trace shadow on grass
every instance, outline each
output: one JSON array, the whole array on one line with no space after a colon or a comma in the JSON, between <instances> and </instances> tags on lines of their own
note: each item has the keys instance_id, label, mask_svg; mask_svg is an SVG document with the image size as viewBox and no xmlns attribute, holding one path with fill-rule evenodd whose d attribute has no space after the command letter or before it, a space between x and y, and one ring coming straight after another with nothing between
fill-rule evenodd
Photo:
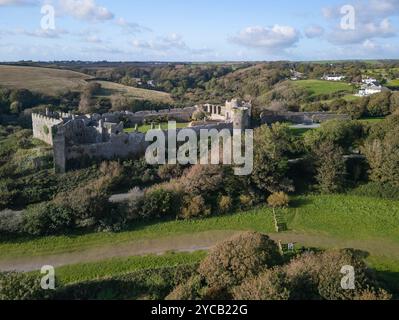
<instances>
[{"instance_id":1,"label":"shadow on grass","mask_svg":"<svg viewBox=\"0 0 399 320\"><path fill-rule=\"evenodd\" d=\"M375 271L377 279L381 283L384 288L394 295L394 299L399 299L399 273L397 272L385 271Z\"/></svg>"},{"instance_id":2,"label":"shadow on grass","mask_svg":"<svg viewBox=\"0 0 399 320\"><path fill-rule=\"evenodd\" d=\"M312 204L312 203L311 199L307 198L300 197L302 198L294 198L290 203L290 208L296 209L306 205Z\"/></svg>"}]
</instances>

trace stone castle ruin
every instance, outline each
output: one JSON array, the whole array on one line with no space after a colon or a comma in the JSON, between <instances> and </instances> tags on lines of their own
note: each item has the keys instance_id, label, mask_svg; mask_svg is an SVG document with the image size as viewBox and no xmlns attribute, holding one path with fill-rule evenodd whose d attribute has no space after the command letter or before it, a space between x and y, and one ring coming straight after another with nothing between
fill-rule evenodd
<instances>
[{"instance_id":1,"label":"stone castle ruin","mask_svg":"<svg viewBox=\"0 0 399 320\"><path fill-rule=\"evenodd\" d=\"M154 121L167 121L190 122L195 111L206 111L210 122L193 123L189 126L199 134L201 129L231 129L249 129L251 117L251 103L240 102L233 100L223 106L203 105L189 108L165 110L156 112L146 111L134 113L128 112L114 112L101 115L97 114L78 116L68 113L59 113L46 111L46 115L32 114L33 137L53 146L54 155L54 165L57 173L62 173L75 166L80 166L84 161L101 160L108 160L124 158L137 158L143 156L150 143L145 141L145 134L137 131L137 125ZM136 131L129 133L124 132L125 124L136 126Z\"/></svg>"}]
</instances>

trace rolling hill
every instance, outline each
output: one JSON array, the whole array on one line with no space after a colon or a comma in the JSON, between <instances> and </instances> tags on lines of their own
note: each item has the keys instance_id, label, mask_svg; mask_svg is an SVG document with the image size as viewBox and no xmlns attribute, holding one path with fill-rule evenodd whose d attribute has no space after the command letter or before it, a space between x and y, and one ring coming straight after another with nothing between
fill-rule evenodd
<instances>
[{"instance_id":1,"label":"rolling hill","mask_svg":"<svg viewBox=\"0 0 399 320\"><path fill-rule=\"evenodd\" d=\"M53 96L68 90L81 92L93 77L85 74L73 71L49 68L34 67L16 66L0 65L0 87L12 89L27 89L33 92L38 92L46 95ZM169 94L162 92L131 87L107 81L97 81L102 85L103 91L102 96L108 97L115 94L120 94L130 98L141 100L149 100L159 102L171 103L174 101Z\"/></svg>"}]
</instances>

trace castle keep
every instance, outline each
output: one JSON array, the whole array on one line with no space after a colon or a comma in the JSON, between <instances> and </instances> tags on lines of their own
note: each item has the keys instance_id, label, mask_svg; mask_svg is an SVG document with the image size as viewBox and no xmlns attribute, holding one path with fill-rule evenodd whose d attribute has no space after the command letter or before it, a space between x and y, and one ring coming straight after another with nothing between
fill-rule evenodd
<instances>
[{"instance_id":1,"label":"castle keep","mask_svg":"<svg viewBox=\"0 0 399 320\"><path fill-rule=\"evenodd\" d=\"M100 115L99 114L76 116L69 113L59 113L46 111L46 115L32 114L33 137L38 139L52 146L54 151L54 164L56 172L62 173L75 164L81 163L85 160L100 159L109 160L119 158L136 158L144 155L149 144L145 139L145 134L139 132L125 133L124 128L124 123L131 125L138 125L156 120L165 121L190 122L195 111L204 111L208 114L211 121L198 124L193 124L192 129L199 133L201 129L231 129L245 129L249 127L251 114L251 105L247 103L240 103L236 100L232 100L224 106L218 106L206 105L180 109L163 110L158 112L150 112L146 111L134 113L128 112L117 112Z\"/></svg>"}]
</instances>

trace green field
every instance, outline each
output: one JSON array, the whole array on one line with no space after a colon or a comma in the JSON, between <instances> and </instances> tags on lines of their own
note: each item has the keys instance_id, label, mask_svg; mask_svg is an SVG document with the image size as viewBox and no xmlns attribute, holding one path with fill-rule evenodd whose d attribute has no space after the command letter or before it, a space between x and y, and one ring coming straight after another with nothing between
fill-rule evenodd
<instances>
[{"instance_id":1,"label":"green field","mask_svg":"<svg viewBox=\"0 0 399 320\"><path fill-rule=\"evenodd\" d=\"M385 200L375 198L346 195L314 195L294 197L290 208L283 211L287 221L289 230L283 233L275 234L271 209L264 207L245 212L199 220L185 221L162 221L140 224L128 231L117 233L96 233L66 236L57 236L34 239L22 239L0 243L0 261L8 261L16 258L31 259L62 254L78 254L85 250L112 246L113 250L141 241L144 247L148 241L159 239L162 242L167 242L173 245L181 234L191 238L202 236L207 237L206 232L226 233L232 231L256 231L269 234L276 240L280 240L286 243L294 242L299 246L321 248L355 248L364 252L368 263L387 284L391 285L393 291L399 289L399 201ZM198 262L204 255L202 251L189 254L168 254L164 256L153 256L111 259L99 258L96 262L73 265L57 268L57 273L63 283L67 283L108 277L142 269Z\"/></svg>"},{"instance_id":2,"label":"green field","mask_svg":"<svg viewBox=\"0 0 399 320\"><path fill-rule=\"evenodd\" d=\"M120 84L112 82L106 81L95 81L100 84L101 84L102 92L98 97L107 97L118 94L124 96L128 98L140 100L147 100L166 103L173 103L173 99L171 97L168 93L152 90L138 88L127 86Z\"/></svg>"},{"instance_id":3,"label":"green field","mask_svg":"<svg viewBox=\"0 0 399 320\"><path fill-rule=\"evenodd\" d=\"M0 87L4 87L12 89L25 89L50 95L58 94L59 92L68 90L75 91L81 91L87 84L86 80L92 79L87 75L78 72L48 68L14 66L8 66L0 65Z\"/></svg>"},{"instance_id":4,"label":"green field","mask_svg":"<svg viewBox=\"0 0 399 320\"><path fill-rule=\"evenodd\" d=\"M145 124L147 125L142 125L138 127L138 131L142 133L146 133L151 129L151 125L149 124ZM177 129L181 129L186 128L188 127L189 123L177 123ZM161 129L163 130L167 130L168 128L168 123L162 123L161 125ZM135 129L133 128L127 128L124 130L127 134L128 133L134 132ZM157 130L159 127L158 123L155 127Z\"/></svg>"},{"instance_id":5,"label":"green field","mask_svg":"<svg viewBox=\"0 0 399 320\"><path fill-rule=\"evenodd\" d=\"M353 93L353 89L351 85L347 83L343 82L339 82L319 80L302 80L298 81L291 81L291 84L297 88L307 90L310 95L314 97L322 95L327 95L337 93L349 94Z\"/></svg>"},{"instance_id":6,"label":"green field","mask_svg":"<svg viewBox=\"0 0 399 320\"><path fill-rule=\"evenodd\" d=\"M139 256L126 258L118 258L92 263L71 265L57 268L57 280L59 283L64 285L73 283L106 278L110 276L117 276L130 273L138 270L162 268L163 267L173 267L181 265L185 265L198 263L206 256L206 252L202 251L198 251L193 253L169 253L162 255Z\"/></svg>"},{"instance_id":7,"label":"green field","mask_svg":"<svg viewBox=\"0 0 399 320\"><path fill-rule=\"evenodd\" d=\"M371 117L367 118L362 118L358 121L360 121L364 123L368 123L372 124L375 123L379 123L381 122L386 118L382 117Z\"/></svg>"},{"instance_id":8,"label":"green field","mask_svg":"<svg viewBox=\"0 0 399 320\"><path fill-rule=\"evenodd\" d=\"M380 239L398 246L398 260L399 256L399 201L394 201L363 197L344 195L334 195L330 196L306 196L296 197L291 208L286 211L288 226L291 231L312 235L319 235L335 239L373 242L377 244ZM272 214L270 208L263 207L251 211L199 220L185 221L164 221L140 224L131 230L119 233L97 233L69 236L57 236L34 239L23 239L0 243L1 261L11 257L42 256L70 252L77 252L92 247L110 244L116 245L130 242L141 239L156 239L160 237L172 237L180 234L191 234L214 230L230 230L241 231L252 230L267 233L274 233Z\"/></svg>"},{"instance_id":9,"label":"green field","mask_svg":"<svg viewBox=\"0 0 399 320\"><path fill-rule=\"evenodd\" d=\"M392 88L394 87L399 88L399 79L394 79L396 80L393 80L387 83L388 88L389 87L393 87Z\"/></svg>"}]
</instances>

